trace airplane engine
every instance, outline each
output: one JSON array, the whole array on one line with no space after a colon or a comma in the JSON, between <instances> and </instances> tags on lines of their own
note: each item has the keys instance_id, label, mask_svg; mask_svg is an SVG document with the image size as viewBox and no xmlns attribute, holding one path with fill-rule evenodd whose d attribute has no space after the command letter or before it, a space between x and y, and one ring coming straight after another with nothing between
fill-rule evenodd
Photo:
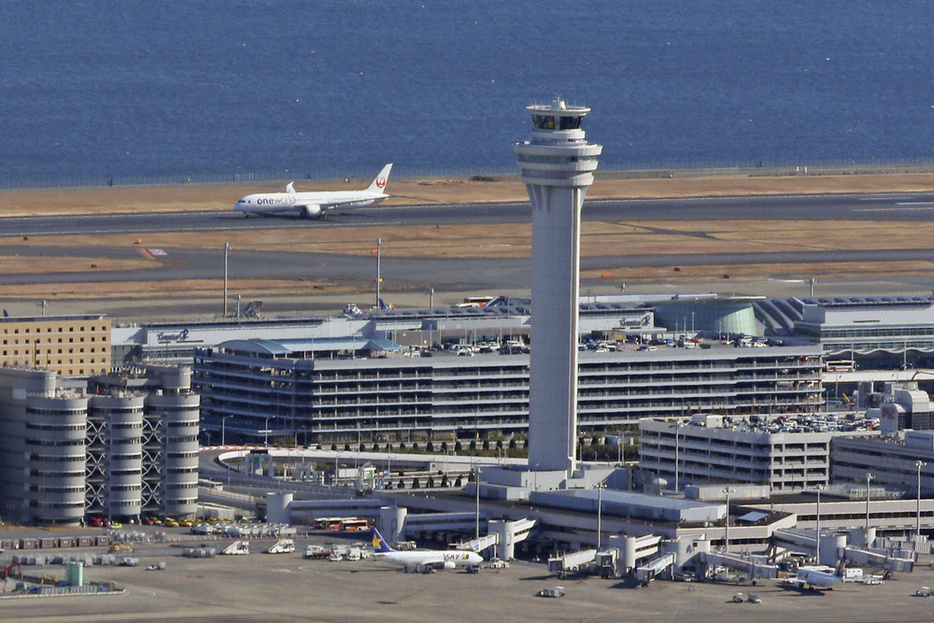
<instances>
[{"instance_id":1,"label":"airplane engine","mask_svg":"<svg viewBox=\"0 0 934 623\"><path fill-rule=\"evenodd\" d=\"M316 205L307 205L302 207L302 213L303 217L308 218L317 218L321 216L322 210L320 206Z\"/></svg>"},{"instance_id":2,"label":"airplane engine","mask_svg":"<svg viewBox=\"0 0 934 623\"><path fill-rule=\"evenodd\" d=\"M444 561L444 569L447 570L451 570L455 569L456 566L454 562L450 561L446 561L445 563Z\"/></svg>"}]
</instances>

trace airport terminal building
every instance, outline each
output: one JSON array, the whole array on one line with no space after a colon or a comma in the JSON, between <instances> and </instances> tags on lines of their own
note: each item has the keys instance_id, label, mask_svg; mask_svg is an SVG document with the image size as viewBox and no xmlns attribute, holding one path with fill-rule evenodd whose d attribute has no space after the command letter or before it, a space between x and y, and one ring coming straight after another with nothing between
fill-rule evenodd
<instances>
[{"instance_id":1,"label":"airport terminal building","mask_svg":"<svg viewBox=\"0 0 934 623\"><path fill-rule=\"evenodd\" d=\"M343 338L334 340L235 340L195 352L193 385L202 398L202 426L216 438L261 440L260 429L281 436L297 436L306 441L327 439L398 440L452 435L473 439L489 432L522 433L528 429L529 354L481 354L468 357L436 352L432 357L414 357L391 341ZM738 348L717 343L707 348L669 348L579 353L579 428L585 431L602 431L634 426L640 418L677 416L689 410L741 415L810 414L823 406L822 363L819 347Z\"/></svg>"},{"instance_id":2,"label":"airport terminal building","mask_svg":"<svg viewBox=\"0 0 934 623\"><path fill-rule=\"evenodd\" d=\"M771 334L807 339L821 344L827 362L851 362L851 367L874 368L907 368L934 367L934 297L908 296L876 297L864 296L812 297L761 300L755 303L756 313Z\"/></svg>"}]
</instances>

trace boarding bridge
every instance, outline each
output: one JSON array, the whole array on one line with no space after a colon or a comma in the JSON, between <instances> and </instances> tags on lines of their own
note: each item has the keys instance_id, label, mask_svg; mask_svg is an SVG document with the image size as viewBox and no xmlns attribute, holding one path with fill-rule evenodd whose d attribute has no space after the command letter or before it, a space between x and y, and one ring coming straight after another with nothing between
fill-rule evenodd
<instances>
[{"instance_id":1,"label":"boarding bridge","mask_svg":"<svg viewBox=\"0 0 934 623\"><path fill-rule=\"evenodd\" d=\"M637 567L640 561L656 556L660 552L661 537L653 534L641 536L611 536L606 543L609 548L615 548L619 550L618 573L624 574Z\"/></svg>"},{"instance_id":2,"label":"boarding bridge","mask_svg":"<svg viewBox=\"0 0 934 623\"><path fill-rule=\"evenodd\" d=\"M477 552L481 552L491 547L493 547L499 544L499 534L494 533L467 541L462 541L457 543L451 544L452 549L463 550L469 550Z\"/></svg>"},{"instance_id":3,"label":"boarding bridge","mask_svg":"<svg viewBox=\"0 0 934 623\"><path fill-rule=\"evenodd\" d=\"M863 547L849 544L847 535L834 533L821 535L821 558L820 563L835 566L841 558L845 558L848 564L883 568L887 570L908 572L912 570L916 553L910 550ZM811 555L816 554L816 532L809 530L774 530L772 537L771 549L773 558L777 558L776 551L784 549Z\"/></svg>"},{"instance_id":4,"label":"boarding bridge","mask_svg":"<svg viewBox=\"0 0 934 623\"><path fill-rule=\"evenodd\" d=\"M904 557L913 557L907 552L915 552L914 558L916 559L917 554L929 554L931 551L931 541L928 540L928 535L912 535L910 539L902 537L877 537L874 543L875 547L900 552L905 552Z\"/></svg>"},{"instance_id":5,"label":"boarding bridge","mask_svg":"<svg viewBox=\"0 0 934 623\"><path fill-rule=\"evenodd\" d=\"M597 549L588 549L580 551L563 553L548 559L548 570L559 577L563 577L568 573L577 571L583 566L594 561L597 553Z\"/></svg>"},{"instance_id":6,"label":"boarding bridge","mask_svg":"<svg viewBox=\"0 0 934 623\"><path fill-rule=\"evenodd\" d=\"M672 553L659 557L646 565L638 567L635 574L636 579L642 586L646 586L659 575L670 568L674 563L676 556Z\"/></svg>"},{"instance_id":7,"label":"boarding bridge","mask_svg":"<svg viewBox=\"0 0 934 623\"><path fill-rule=\"evenodd\" d=\"M882 568L889 571L910 572L913 570L914 561L912 558L904 557L900 554L911 556L915 552L891 552L884 550L869 549L850 546L846 548L846 557L847 563L861 566Z\"/></svg>"},{"instance_id":8,"label":"boarding bridge","mask_svg":"<svg viewBox=\"0 0 934 623\"><path fill-rule=\"evenodd\" d=\"M597 552L596 559L596 563L599 574L603 579L617 577L618 571L619 551L616 547Z\"/></svg>"},{"instance_id":9,"label":"boarding bridge","mask_svg":"<svg viewBox=\"0 0 934 623\"><path fill-rule=\"evenodd\" d=\"M708 565L725 567L730 570L745 574L747 578L752 580L760 578L779 578L779 568L775 565L769 564L765 561L763 556L749 557L734 554L715 552L705 552L700 554L701 561Z\"/></svg>"},{"instance_id":10,"label":"boarding bridge","mask_svg":"<svg viewBox=\"0 0 934 623\"><path fill-rule=\"evenodd\" d=\"M532 530L536 525L536 520L532 519L524 518L515 521L505 520L491 520L488 524L488 528L489 532L499 534L499 556L506 560L513 560L515 553L515 544L526 540Z\"/></svg>"},{"instance_id":11,"label":"boarding bridge","mask_svg":"<svg viewBox=\"0 0 934 623\"><path fill-rule=\"evenodd\" d=\"M536 520L524 518L515 521L505 520L492 520L488 522L488 535L480 538L458 543L456 547L460 549L470 549L474 551L481 552L491 547L499 548L494 550L494 554L506 560L514 559L514 544L525 541L536 524Z\"/></svg>"}]
</instances>

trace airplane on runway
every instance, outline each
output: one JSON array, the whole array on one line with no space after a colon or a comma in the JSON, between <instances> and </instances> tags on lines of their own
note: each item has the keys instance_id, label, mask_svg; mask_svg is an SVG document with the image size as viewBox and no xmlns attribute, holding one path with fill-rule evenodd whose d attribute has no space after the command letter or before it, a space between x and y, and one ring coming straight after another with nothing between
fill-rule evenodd
<instances>
[{"instance_id":1,"label":"airplane on runway","mask_svg":"<svg viewBox=\"0 0 934 623\"><path fill-rule=\"evenodd\" d=\"M483 559L478 553L467 550L424 550L398 551L388 546L376 528L374 526L371 531L375 557L403 567L406 573L413 571L424 573L429 573L435 570L455 569L457 567L465 567L482 563Z\"/></svg>"},{"instance_id":2,"label":"airplane on runway","mask_svg":"<svg viewBox=\"0 0 934 623\"><path fill-rule=\"evenodd\" d=\"M810 566L800 567L795 577L781 580L783 586L799 590L830 590L834 586L842 581L844 577L844 570L845 560L841 559L836 569L830 572L831 567L821 566Z\"/></svg>"},{"instance_id":3,"label":"airplane on runway","mask_svg":"<svg viewBox=\"0 0 934 623\"><path fill-rule=\"evenodd\" d=\"M354 191L336 191L296 192L293 181L288 184L285 191L280 193L259 193L246 196L240 199L233 208L242 212L248 217L252 215L263 215L294 212L305 218L321 218L328 211L335 208L356 208L370 206L386 199L390 196L384 193L393 163L387 163L366 190Z\"/></svg>"}]
</instances>

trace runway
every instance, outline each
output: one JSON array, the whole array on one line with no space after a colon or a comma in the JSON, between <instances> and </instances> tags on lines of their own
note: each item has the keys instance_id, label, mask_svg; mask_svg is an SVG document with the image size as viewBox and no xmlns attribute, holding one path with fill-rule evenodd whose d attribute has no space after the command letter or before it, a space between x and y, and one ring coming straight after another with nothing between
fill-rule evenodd
<instances>
[{"instance_id":1,"label":"runway","mask_svg":"<svg viewBox=\"0 0 934 623\"><path fill-rule=\"evenodd\" d=\"M364 229L377 235L384 228L474 227L473 231L493 232L532 221L528 203L503 203L424 206L381 206L334 213L320 220L281 217L249 218L232 211L59 216L0 219L0 260L51 261L61 257L68 270L52 268L41 271L3 270L0 274L0 285L146 283L222 278L225 232L282 232L281 247L239 248L229 256L228 273L236 280L325 281L349 291L369 292L373 285L375 261L372 255L298 250L288 245L292 232ZM638 200L586 201L581 219L601 230L614 231L625 225L666 240L670 230L681 237L675 242L644 252L633 252L623 243L601 247L602 252L585 249L581 260L582 292L612 290L630 269L676 270L712 266L723 272L752 265L795 265L927 263L934 259L932 244L920 238L912 247L881 237L872 248L849 248L815 244L789 247L767 241L769 231L783 223L813 223L815 228L833 228L835 223L854 223L871 232L880 222L910 233L926 225L934 214L934 194L814 195ZM427 287L450 292L516 293L528 291L532 277L529 257L485 252L469 257L446 257L427 240L416 255L394 250L383 259L381 276L392 291L423 294ZM149 250L126 242L102 244L92 242L108 237L152 238L161 232L205 234L195 245L160 244L159 257L140 262ZM711 228L743 221L758 229L756 242L715 239L706 229L685 233L683 223L697 222ZM934 276L917 272L885 276L885 283L871 286L891 291L931 291ZM689 239L707 242L707 237L718 245L714 251L681 248L680 244ZM802 278L778 267L769 278ZM711 290L736 287L737 282L710 286ZM64 236L79 237L87 241L70 244ZM115 268L98 267L101 260L114 263ZM843 272L835 277L841 284L849 279ZM595 277L613 274L609 281Z\"/></svg>"},{"instance_id":2,"label":"runway","mask_svg":"<svg viewBox=\"0 0 934 623\"><path fill-rule=\"evenodd\" d=\"M425 206L379 206L344 212L333 213L322 219L309 220L291 217L261 217L245 218L240 212L222 211L19 217L0 219L0 238L30 236L133 234L138 233L203 231L208 232L241 231L255 229L288 229L354 227L478 224L498 224L508 222L530 222L529 203L498 203ZM934 217L934 193L870 195L815 195L626 200L587 200L581 217L585 221L641 221L699 219L719 221L723 220L868 221L906 222L927 221Z\"/></svg>"}]
</instances>

